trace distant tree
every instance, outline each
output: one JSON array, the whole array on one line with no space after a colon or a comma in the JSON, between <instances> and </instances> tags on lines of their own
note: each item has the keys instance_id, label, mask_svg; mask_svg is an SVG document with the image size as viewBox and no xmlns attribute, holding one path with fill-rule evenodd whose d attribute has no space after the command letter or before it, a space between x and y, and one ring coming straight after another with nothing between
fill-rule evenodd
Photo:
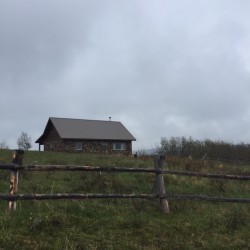
<instances>
[{"instance_id":1,"label":"distant tree","mask_svg":"<svg viewBox=\"0 0 250 250\"><path fill-rule=\"evenodd\" d=\"M31 139L31 135L30 137L27 133L23 132L22 132L20 136L17 140L17 144L19 149L25 150L29 150L32 146L31 141L32 141Z\"/></svg>"},{"instance_id":2,"label":"distant tree","mask_svg":"<svg viewBox=\"0 0 250 250\"><path fill-rule=\"evenodd\" d=\"M1 143L0 141L0 149L9 149L9 147L5 141L4 139Z\"/></svg>"}]
</instances>

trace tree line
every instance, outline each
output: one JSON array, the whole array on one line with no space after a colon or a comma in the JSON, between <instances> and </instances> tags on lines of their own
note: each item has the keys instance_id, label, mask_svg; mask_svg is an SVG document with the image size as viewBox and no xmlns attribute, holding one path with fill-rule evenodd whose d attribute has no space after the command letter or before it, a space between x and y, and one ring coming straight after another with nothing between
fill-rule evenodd
<instances>
[{"instance_id":1,"label":"tree line","mask_svg":"<svg viewBox=\"0 0 250 250\"><path fill-rule=\"evenodd\" d=\"M215 141L208 139L200 140L194 139L191 137L175 137L165 138L165 137L161 139L161 143L158 152L162 154L173 156L178 156L183 157L191 155L194 159L200 159L206 155L212 157L221 157L233 159L241 159L250 160L250 144L241 143L237 144L227 142L219 140Z\"/></svg>"}]
</instances>

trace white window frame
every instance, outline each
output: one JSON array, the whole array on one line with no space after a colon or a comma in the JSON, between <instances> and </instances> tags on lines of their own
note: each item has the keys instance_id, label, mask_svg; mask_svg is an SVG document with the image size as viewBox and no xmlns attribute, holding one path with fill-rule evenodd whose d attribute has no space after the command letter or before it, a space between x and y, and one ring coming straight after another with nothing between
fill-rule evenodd
<instances>
[{"instance_id":1,"label":"white window frame","mask_svg":"<svg viewBox=\"0 0 250 250\"><path fill-rule=\"evenodd\" d=\"M103 148L107 148L108 147L108 143L106 142L101 142L102 149Z\"/></svg>"},{"instance_id":2,"label":"white window frame","mask_svg":"<svg viewBox=\"0 0 250 250\"><path fill-rule=\"evenodd\" d=\"M126 143L122 142L114 142L113 145L113 150L118 151L125 151L126 149Z\"/></svg>"},{"instance_id":3,"label":"white window frame","mask_svg":"<svg viewBox=\"0 0 250 250\"><path fill-rule=\"evenodd\" d=\"M76 141L75 146L75 150L77 151L81 151L82 149L82 142L78 141Z\"/></svg>"}]
</instances>

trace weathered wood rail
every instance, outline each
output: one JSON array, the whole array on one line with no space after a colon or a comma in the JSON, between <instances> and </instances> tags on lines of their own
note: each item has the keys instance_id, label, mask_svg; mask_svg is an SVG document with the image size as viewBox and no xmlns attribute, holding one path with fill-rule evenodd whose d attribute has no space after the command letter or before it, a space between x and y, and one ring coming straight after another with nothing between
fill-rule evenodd
<instances>
[{"instance_id":1,"label":"weathered wood rail","mask_svg":"<svg viewBox=\"0 0 250 250\"><path fill-rule=\"evenodd\" d=\"M218 179L242 180L250 180L250 176L246 175L230 175L218 174L204 173L188 171L184 171L166 170L160 169L138 168L116 167L100 167L73 165L36 165L18 166L3 164L5 165L0 165L0 170L20 170L29 172L32 171L73 171L96 172L112 172L147 173L163 174L183 176L200 177Z\"/></svg>"},{"instance_id":2,"label":"weathered wood rail","mask_svg":"<svg viewBox=\"0 0 250 250\"><path fill-rule=\"evenodd\" d=\"M235 156L237 157L231 157L220 155L211 155L206 153L202 158L202 160L208 160L218 162L223 162L229 164L239 165L246 166L250 166L250 159L242 158Z\"/></svg>"},{"instance_id":3,"label":"weathered wood rail","mask_svg":"<svg viewBox=\"0 0 250 250\"><path fill-rule=\"evenodd\" d=\"M237 198L215 197L201 195L166 194L163 175L171 175L195 177L234 180L250 180L250 176L244 175L229 175L205 173L185 171L163 170L163 156L156 156L154 160L154 169L145 168L110 167L92 166L70 165L22 165L22 161L23 151L15 150L13 156L12 164L0 164L0 170L11 170L10 181L10 190L9 194L0 194L0 200L8 201L9 205L9 209L16 209L16 201L21 200L50 200L73 199L128 199L159 199L162 213L169 213L168 199L183 200L198 200L216 202L229 202L250 203L250 198ZM18 178L19 171L71 171L100 172L135 173L151 173L155 174L156 194L78 194L74 193L48 194L17 194Z\"/></svg>"}]
</instances>

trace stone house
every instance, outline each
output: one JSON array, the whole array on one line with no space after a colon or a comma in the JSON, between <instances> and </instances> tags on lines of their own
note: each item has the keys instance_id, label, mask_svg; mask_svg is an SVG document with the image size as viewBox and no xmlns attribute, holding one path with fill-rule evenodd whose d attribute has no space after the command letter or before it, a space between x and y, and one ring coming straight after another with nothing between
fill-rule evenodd
<instances>
[{"instance_id":1,"label":"stone house","mask_svg":"<svg viewBox=\"0 0 250 250\"><path fill-rule=\"evenodd\" d=\"M80 119L58 118L50 117L43 133L36 141L39 145L39 152L42 144L44 147L44 151L72 152L87 153L94 153L117 154L129 155L132 154L132 141L136 140L134 136L125 128L121 122L113 121L90 120Z\"/></svg>"}]
</instances>

